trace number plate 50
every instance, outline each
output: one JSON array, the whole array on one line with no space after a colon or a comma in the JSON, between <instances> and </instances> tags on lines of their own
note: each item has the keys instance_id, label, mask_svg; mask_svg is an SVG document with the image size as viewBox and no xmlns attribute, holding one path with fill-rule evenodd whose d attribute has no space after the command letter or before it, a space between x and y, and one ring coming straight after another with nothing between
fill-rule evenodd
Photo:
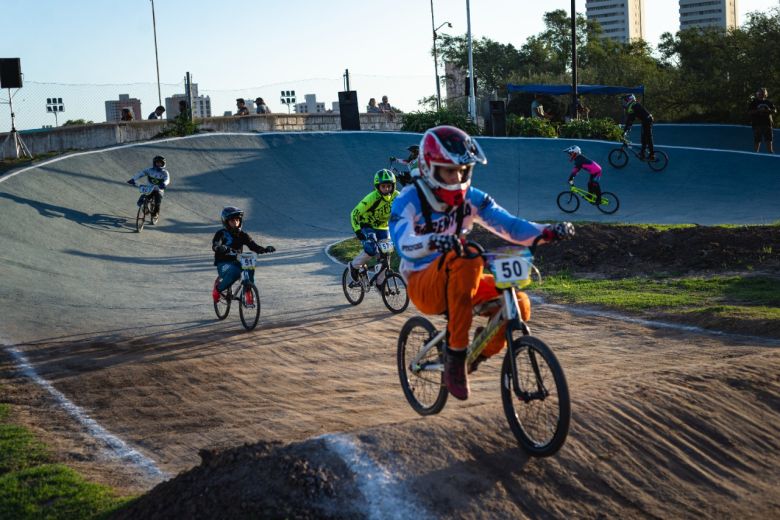
<instances>
[{"instance_id":1,"label":"number plate 50","mask_svg":"<svg viewBox=\"0 0 780 520\"><path fill-rule=\"evenodd\" d=\"M527 258L522 256L515 256L513 257L502 258L494 260L494 274L497 283L505 282L509 283L519 281L528 280L529 276L529 262Z\"/></svg>"}]
</instances>

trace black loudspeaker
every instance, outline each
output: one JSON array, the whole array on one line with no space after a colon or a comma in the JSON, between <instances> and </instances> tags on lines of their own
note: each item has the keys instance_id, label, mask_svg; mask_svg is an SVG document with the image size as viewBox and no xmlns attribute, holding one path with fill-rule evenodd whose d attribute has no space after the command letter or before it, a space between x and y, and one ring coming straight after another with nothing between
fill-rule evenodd
<instances>
[{"instance_id":1,"label":"black loudspeaker","mask_svg":"<svg viewBox=\"0 0 780 520\"><path fill-rule=\"evenodd\" d=\"M356 91L342 91L338 92L341 127L342 130L361 130L357 97Z\"/></svg>"},{"instance_id":2,"label":"black loudspeaker","mask_svg":"<svg viewBox=\"0 0 780 520\"><path fill-rule=\"evenodd\" d=\"M20 58L0 58L0 88L22 88L22 79L20 62Z\"/></svg>"},{"instance_id":3,"label":"black loudspeaker","mask_svg":"<svg viewBox=\"0 0 780 520\"><path fill-rule=\"evenodd\" d=\"M505 102L502 100L490 100L490 116L492 132L493 137L494 136L506 137L506 115Z\"/></svg>"}]
</instances>

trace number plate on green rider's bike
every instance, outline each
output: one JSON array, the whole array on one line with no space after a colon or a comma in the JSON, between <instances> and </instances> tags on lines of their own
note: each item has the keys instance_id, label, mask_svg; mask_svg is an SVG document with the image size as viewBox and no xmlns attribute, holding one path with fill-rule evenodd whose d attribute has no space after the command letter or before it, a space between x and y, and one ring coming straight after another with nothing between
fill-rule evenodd
<instances>
[{"instance_id":1,"label":"number plate on green rider's bike","mask_svg":"<svg viewBox=\"0 0 780 520\"><path fill-rule=\"evenodd\" d=\"M523 287L530 283L530 274L532 258L529 254L516 254L512 255L498 255L490 259L490 268L494 275L497 286L502 286L506 287L511 285Z\"/></svg>"}]
</instances>

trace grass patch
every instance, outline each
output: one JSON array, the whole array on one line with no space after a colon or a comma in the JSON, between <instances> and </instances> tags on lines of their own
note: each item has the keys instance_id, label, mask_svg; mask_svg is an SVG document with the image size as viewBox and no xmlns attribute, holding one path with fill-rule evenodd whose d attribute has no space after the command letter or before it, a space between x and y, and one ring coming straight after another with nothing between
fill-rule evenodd
<instances>
[{"instance_id":1,"label":"grass patch","mask_svg":"<svg viewBox=\"0 0 780 520\"><path fill-rule=\"evenodd\" d=\"M10 422L10 405L0 403L0 519L79 519L104 517L130 501L133 497L118 497L111 488L89 482L73 470L61 464L54 464L45 446L27 429Z\"/></svg>"},{"instance_id":2,"label":"grass patch","mask_svg":"<svg viewBox=\"0 0 780 520\"><path fill-rule=\"evenodd\" d=\"M754 320L780 320L780 280L768 277L717 276L709 278L691 278L679 279L663 278L653 279L636 277L614 280L576 279L567 274L546 277L542 285L537 285L532 288L563 303L605 306L628 311L660 311L670 313L702 313L726 315Z\"/></svg>"}]
</instances>

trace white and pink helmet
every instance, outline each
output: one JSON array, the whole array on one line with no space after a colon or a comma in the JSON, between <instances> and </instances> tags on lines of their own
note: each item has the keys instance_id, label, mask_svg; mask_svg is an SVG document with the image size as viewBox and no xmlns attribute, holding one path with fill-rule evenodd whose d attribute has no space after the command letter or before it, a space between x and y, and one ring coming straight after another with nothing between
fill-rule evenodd
<instances>
[{"instance_id":1,"label":"white and pink helmet","mask_svg":"<svg viewBox=\"0 0 780 520\"><path fill-rule=\"evenodd\" d=\"M443 125L427 130L423 136L420 144L419 169L422 177L427 182L438 199L450 206L458 206L464 202L466 193L471 183L471 176L474 164L486 164L487 160L479 144L466 133L456 127ZM467 173L462 182L458 184L445 184L437 174L436 166L460 166L469 165Z\"/></svg>"}]
</instances>

